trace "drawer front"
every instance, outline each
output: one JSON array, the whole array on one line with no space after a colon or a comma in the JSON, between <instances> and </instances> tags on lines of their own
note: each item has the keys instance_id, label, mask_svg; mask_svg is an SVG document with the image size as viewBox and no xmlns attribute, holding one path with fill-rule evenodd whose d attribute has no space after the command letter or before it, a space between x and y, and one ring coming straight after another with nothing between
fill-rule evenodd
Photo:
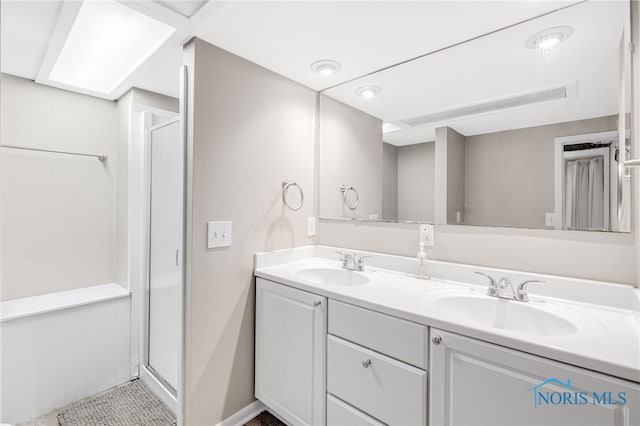
<instances>
[{"instance_id":1,"label":"drawer front","mask_svg":"<svg viewBox=\"0 0 640 426\"><path fill-rule=\"evenodd\" d=\"M384 424L379 422L331 395L327 395L327 426L384 426Z\"/></svg>"},{"instance_id":2,"label":"drawer front","mask_svg":"<svg viewBox=\"0 0 640 426\"><path fill-rule=\"evenodd\" d=\"M344 303L330 300L329 305L329 333L355 343L426 370L428 363L428 328L422 325Z\"/></svg>"},{"instance_id":3,"label":"drawer front","mask_svg":"<svg viewBox=\"0 0 640 426\"><path fill-rule=\"evenodd\" d=\"M327 336L327 391L338 398L384 423L392 425L426 425L427 383L427 372L333 336Z\"/></svg>"}]
</instances>

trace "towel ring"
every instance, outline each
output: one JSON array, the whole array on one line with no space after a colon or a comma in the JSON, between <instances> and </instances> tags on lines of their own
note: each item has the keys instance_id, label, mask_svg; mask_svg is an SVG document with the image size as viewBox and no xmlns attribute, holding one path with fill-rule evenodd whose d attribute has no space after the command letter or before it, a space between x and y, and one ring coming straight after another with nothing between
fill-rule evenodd
<instances>
[{"instance_id":1,"label":"towel ring","mask_svg":"<svg viewBox=\"0 0 640 426\"><path fill-rule=\"evenodd\" d=\"M304 201L304 194L302 188L296 182L282 181L282 199L285 206L292 210L296 211L300 209L303 205ZM300 203L296 206L291 206L287 200L287 196L289 189L294 186L297 187L300 193Z\"/></svg>"},{"instance_id":2,"label":"towel ring","mask_svg":"<svg viewBox=\"0 0 640 426\"><path fill-rule=\"evenodd\" d=\"M341 191L343 196L343 201L344 203L351 211L356 210L359 204L359 195L356 189L352 186L347 187L346 185L342 185L340 188ZM356 199L354 204L353 205L349 203L347 198L349 191L353 191L355 195Z\"/></svg>"}]
</instances>

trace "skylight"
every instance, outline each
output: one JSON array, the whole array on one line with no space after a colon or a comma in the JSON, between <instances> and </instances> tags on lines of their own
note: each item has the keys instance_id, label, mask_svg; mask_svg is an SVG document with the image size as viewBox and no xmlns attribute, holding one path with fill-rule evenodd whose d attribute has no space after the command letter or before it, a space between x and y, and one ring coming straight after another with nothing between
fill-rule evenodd
<instances>
[{"instance_id":1,"label":"skylight","mask_svg":"<svg viewBox=\"0 0 640 426\"><path fill-rule=\"evenodd\" d=\"M176 29L112 0L85 0L76 18L72 28L49 77L52 81L105 94L111 93L173 34Z\"/></svg>"}]
</instances>

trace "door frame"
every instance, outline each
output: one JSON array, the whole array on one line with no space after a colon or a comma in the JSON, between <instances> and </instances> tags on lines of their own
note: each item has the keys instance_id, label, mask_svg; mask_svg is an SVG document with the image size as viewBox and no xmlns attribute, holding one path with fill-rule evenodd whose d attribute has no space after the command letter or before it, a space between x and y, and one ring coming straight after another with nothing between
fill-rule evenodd
<instances>
[{"instance_id":1,"label":"door frame","mask_svg":"<svg viewBox=\"0 0 640 426\"><path fill-rule=\"evenodd\" d=\"M151 168L151 156L152 152L151 141L151 136L152 132L172 124L180 122L180 116L172 118L155 125L149 126L145 126L145 137L146 155L145 162L148 166L145 170L145 205L146 209L145 213L146 235L145 241L144 270L144 279L143 284L144 288L142 293L141 306L143 316L142 327L142 339L140 339L142 346L140 354L142 363L140 371L147 384L150 378L145 376L147 373L153 376L154 388L158 383L164 388L160 390L156 389L156 393L168 391L176 401L171 405L177 407L178 388L174 389L162 376L149 365L149 329L150 325L149 321L150 313L150 279L151 225ZM184 275L182 272L181 277L182 283L181 288L184 287ZM183 256L181 256L180 261L183 271L184 269ZM180 254L184 254L184 247L180 247ZM185 213L183 209L182 219L183 223ZM180 318L182 318L182 313L180 308ZM179 341L181 337L182 332L180 331ZM181 240L184 240L184 232ZM181 331L182 327L180 324L179 328Z\"/></svg>"},{"instance_id":2,"label":"door frame","mask_svg":"<svg viewBox=\"0 0 640 426\"><path fill-rule=\"evenodd\" d=\"M147 337L145 333L148 314L145 301L148 297L149 258L150 156L150 131L154 115L161 118L167 118L160 125L179 120L180 116L178 112L165 110L142 104L133 103L130 112L128 199L128 266L127 277L132 298L131 311L131 355L130 370L132 379L141 378L172 411L180 416L178 408L180 397L180 382L182 374L182 349L179 354L179 382L178 397L171 394L158 379L145 368L146 358ZM184 321L180 328L180 334L183 334ZM179 143L184 143L183 137Z\"/></svg>"},{"instance_id":3,"label":"door frame","mask_svg":"<svg viewBox=\"0 0 640 426\"><path fill-rule=\"evenodd\" d=\"M564 188L563 184L564 180L565 155L564 148L566 145L570 145L586 143L595 143L609 141L616 143L618 139L618 130L559 137L554 138L554 209L555 223L554 228L560 230L564 229ZM613 218L609 208L605 212L605 224L609 229L613 229ZM605 191L608 195L609 206L612 205L610 198L611 198L610 185L611 181L609 179L609 186L605 185ZM606 169L605 173L610 179L610 160L605 157ZM626 138L630 137L628 128L625 133Z\"/></svg>"}]
</instances>

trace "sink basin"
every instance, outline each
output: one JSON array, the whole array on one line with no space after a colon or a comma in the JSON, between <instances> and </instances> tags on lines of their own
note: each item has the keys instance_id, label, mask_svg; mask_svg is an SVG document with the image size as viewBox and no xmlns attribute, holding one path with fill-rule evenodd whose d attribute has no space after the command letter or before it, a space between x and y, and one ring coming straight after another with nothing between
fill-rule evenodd
<instances>
[{"instance_id":1,"label":"sink basin","mask_svg":"<svg viewBox=\"0 0 640 426\"><path fill-rule=\"evenodd\" d=\"M370 279L364 274L360 272L334 268L310 268L308 269L304 269L294 273L294 276L299 279L310 281L317 284L329 285L352 286L362 285L370 282Z\"/></svg>"},{"instance_id":2,"label":"sink basin","mask_svg":"<svg viewBox=\"0 0 640 426\"><path fill-rule=\"evenodd\" d=\"M445 296L435 301L435 307L449 314L491 327L528 334L552 336L565 336L575 334L578 330L575 325L558 314L529 304L531 302L521 302L490 297L454 295L456 296Z\"/></svg>"}]
</instances>

